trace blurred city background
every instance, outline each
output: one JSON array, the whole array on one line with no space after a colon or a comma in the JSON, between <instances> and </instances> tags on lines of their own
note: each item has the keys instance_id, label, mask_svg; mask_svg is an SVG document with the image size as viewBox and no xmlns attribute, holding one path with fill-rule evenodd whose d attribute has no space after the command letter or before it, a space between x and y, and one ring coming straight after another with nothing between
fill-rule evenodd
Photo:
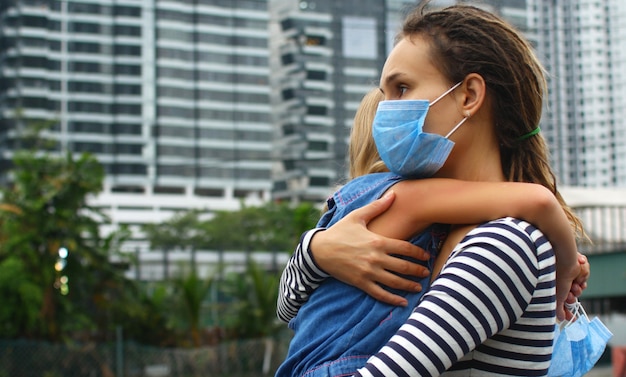
<instances>
[{"instance_id":1,"label":"blurred city background","mask_svg":"<svg viewBox=\"0 0 626 377\"><path fill-rule=\"evenodd\" d=\"M347 176L347 143L354 113L362 96L377 83L382 66L404 14L415 2L396 0L0 0L0 316L0 376L20 377L33 376L271 376L285 354L291 333L275 316L278 277L301 233L315 224L323 201ZM593 375L626 377L626 42L626 3L621 0L488 0L462 2L492 9L518 28L530 40L549 75L549 91L540 130L550 145L552 162L563 196L581 217L593 243L579 245L591 262L592 275L582 300L590 316L599 316L615 335ZM432 5L445 6L456 2L435 0Z\"/></svg>"}]
</instances>

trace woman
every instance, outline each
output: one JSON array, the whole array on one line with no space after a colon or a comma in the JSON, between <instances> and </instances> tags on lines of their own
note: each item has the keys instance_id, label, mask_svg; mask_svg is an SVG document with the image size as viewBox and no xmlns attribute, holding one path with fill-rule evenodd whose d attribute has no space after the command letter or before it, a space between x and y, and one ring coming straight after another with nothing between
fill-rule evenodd
<instances>
[{"instance_id":1,"label":"woman","mask_svg":"<svg viewBox=\"0 0 626 377\"><path fill-rule=\"evenodd\" d=\"M378 355L372 356L358 374L369 375L438 375L453 365L458 374L545 375L549 364L555 309L563 316L562 305L573 279L587 275L576 262L556 267L559 271L559 307L555 305L555 263L552 249L541 233L529 224L508 218L473 227L457 227L453 229L436 261L434 275L441 271L428 292L405 323ZM510 27L493 15L473 7L456 6L428 14L414 13L405 22L400 40L388 58L381 77L381 88L387 100L436 99L442 92L447 94L425 117L424 131L435 138L438 145L449 145L443 136L448 134L455 144L448 156L444 151L441 161L433 160L427 169L434 169L434 176L475 181L514 181L539 183L553 191L561 203L548 162L545 142L537 133L545 84L542 70L527 43ZM387 245L391 242L367 233L355 224L356 214L341 226L334 226L314 237L311 247L321 268L334 274L341 265L324 257L351 244L356 249L361 245L357 242L346 241L344 237L375 239ZM403 169L403 161L396 160L391 147L381 135L376 141L384 161L391 171ZM374 134L387 132L383 119L398 120L396 112L392 111L374 123ZM394 203L390 211L401 215L403 203ZM311 232L303 237L302 250L309 250L306 244L313 237ZM578 221L563 203L572 223L580 225ZM359 231L358 235L342 233L347 229ZM414 160L430 157L411 154ZM370 222L373 228L382 216Z\"/></svg>"}]
</instances>

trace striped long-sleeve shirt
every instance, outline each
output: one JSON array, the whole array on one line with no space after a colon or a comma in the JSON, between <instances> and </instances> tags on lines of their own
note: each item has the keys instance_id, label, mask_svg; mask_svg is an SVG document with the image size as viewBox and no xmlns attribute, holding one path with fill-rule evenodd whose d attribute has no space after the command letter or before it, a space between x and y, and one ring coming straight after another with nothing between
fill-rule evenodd
<instances>
[{"instance_id":1,"label":"striped long-sleeve shirt","mask_svg":"<svg viewBox=\"0 0 626 377\"><path fill-rule=\"evenodd\" d=\"M312 238L317 231L324 230L324 228L316 228L303 234L297 247L287 264L283 272L280 280L278 301L277 302L277 315L280 320L287 323L296 316L300 308L308 299L310 295L329 275L319 268L314 261L310 248L310 242Z\"/></svg>"},{"instance_id":2,"label":"striped long-sleeve shirt","mask_svg":"<svg viewBox=\"0 0 626 377\"><path fill-rule=\"evenodd\" d=\"M453 251L438 277L408 320L379 353L370 358L365 366L358 371L358 376L436 376L447 370L446 375L493 375L542 376L546 374L551 355L555 312L555 276L554 255L551 246L541 232L528 223L510 218L506 218L484 224L471 231ZM307 293L292 301L291 308L296 309L323 277L323 273L306 280L309 286L301 291ZM291 276L308 274L294 267L290 272Z\"/></svg>"}]
</instances>

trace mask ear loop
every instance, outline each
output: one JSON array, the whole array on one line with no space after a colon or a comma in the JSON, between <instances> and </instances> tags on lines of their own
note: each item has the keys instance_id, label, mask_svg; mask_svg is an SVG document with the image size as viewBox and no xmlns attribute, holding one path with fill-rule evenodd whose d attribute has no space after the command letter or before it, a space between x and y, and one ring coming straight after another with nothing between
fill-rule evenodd
<instances>
[{"instance_id":1,"label":"mask ear loop","mask_svg":"<svg viewBox=\"0 0 626 377\"><path fill-rule=\"evenodd\" d=\"M463 123L469 119L469 115L467 115L445 136L446 139L450 137Z\"/></svg>"},{"instance_id":2,"label":"mask ear loop","mask_svg":"<svg viewBox=\"0 0 626 377\"><path fill-rule=\"evenodd\" d=\"M588 322L590 322L586 312L581 304L577 299L576 302L572 304L565 304L566 308L572 312L573 316L573 317L562 326L562 328L565 328L569 326L578 319L583 318Z\"/></svg>"},{"instance_id":3,"label":"mask ear loop","mask_svg":"<svg viewBox=\"0 0 626 377\"><path fill-rule=\"evenodd\" d=\"M434 100L431 103L430 101L429 107L432 106L451 92L462 84L463 81L461 81L459 82L450 88Z\"/></svg>"}]
</instances>

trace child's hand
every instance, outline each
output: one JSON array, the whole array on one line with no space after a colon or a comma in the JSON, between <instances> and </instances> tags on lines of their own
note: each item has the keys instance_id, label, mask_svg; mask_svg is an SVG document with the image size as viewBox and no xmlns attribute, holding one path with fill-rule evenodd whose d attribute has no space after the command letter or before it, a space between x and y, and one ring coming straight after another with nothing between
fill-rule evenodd
<instances>
[{"instance_id":1,"label":"child's hand","mask_svg":"<svg viewBox=\"0 0 626 377\"><path fill-rule=\"evenodd\" d=\"M579 253L577 259L578 265L578 275L572 280L570 290L565 301L565 303L573 304L587 287L587 282L590 275L590 266L587 257ZM557 318L569 320L574 316L564 305L560 305L557 297ZM559 311L563 311L562 316L560 316Z\"/></svg>"}]
</instances>

